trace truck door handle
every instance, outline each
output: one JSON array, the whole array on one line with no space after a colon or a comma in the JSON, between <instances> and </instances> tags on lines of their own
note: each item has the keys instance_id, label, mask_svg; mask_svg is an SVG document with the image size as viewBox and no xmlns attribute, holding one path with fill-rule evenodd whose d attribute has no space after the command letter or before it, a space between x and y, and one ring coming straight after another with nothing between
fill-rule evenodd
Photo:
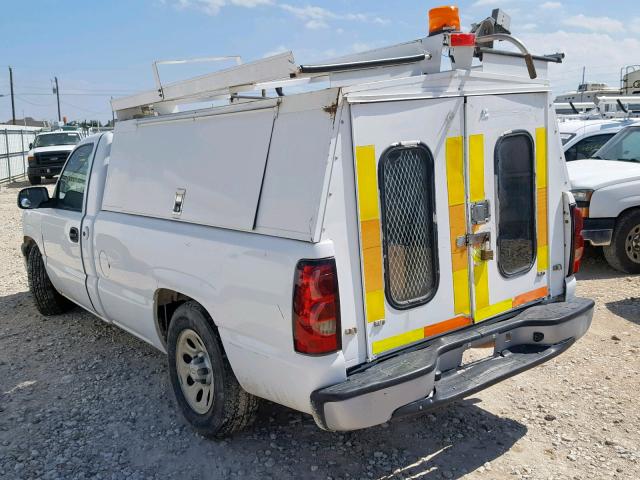
<instances>
[{"instance_id":1,"label":"truck door handle","mask_svg":"<svg viewBox=\"0 0 640 480\"><path fill-rule=\"evenodd\" d=\"M79 239L79 233L78 228L74 227L71 227L69 233L69 237L72 242L77 243L78 243Z\"/></svg>"}]
</instances>

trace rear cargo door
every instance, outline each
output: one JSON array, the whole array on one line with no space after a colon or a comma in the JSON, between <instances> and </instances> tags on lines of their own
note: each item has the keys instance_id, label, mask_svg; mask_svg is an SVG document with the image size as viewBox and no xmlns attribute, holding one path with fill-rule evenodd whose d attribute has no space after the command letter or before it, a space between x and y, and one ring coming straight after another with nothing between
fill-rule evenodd
<instances>
[{"instance_id":1,"label":"rear cargo door","mask_svg":"<svg viewBox=\"0 0 640 480\"><path fill-rule=\"evenodd\" d=\"M464 97L454 98L353 104L351 108L358 208L363 289L369 358L377 357L446 332L470 325L470 274L466 245L456 246L456 238L466 234L465 210L466 198L464 175L463 130Z\"/></svg>"},{"instance_id":2,"label":"rear cargo door","mask_svg":"<svg viewBox=\"0 0 640 480\"><path fill-rule=\"evenodd\" d=\"M471 303L474 322L480 322L547 297L549 270L548 239L546 93L467 97L465 106L467 184L468 208L467 222L468 234L466 240L472 271ZM458 244L462 244L464 239L458 239Z\"/></svg>"}]
</instances>

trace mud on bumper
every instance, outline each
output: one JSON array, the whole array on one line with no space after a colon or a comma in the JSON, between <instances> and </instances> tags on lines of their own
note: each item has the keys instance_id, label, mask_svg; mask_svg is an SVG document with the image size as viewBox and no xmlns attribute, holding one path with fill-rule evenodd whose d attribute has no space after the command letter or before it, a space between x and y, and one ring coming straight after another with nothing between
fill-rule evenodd
<instances>
[{"instance_id":1,"label":"mud on bumper","mask_svg":"<svg viewBox=\"0 0 640 480\"><path fill-rule=\"evenodd\" d=\"M321 428L337 431L352 430L369 427L383 423L391 418L423 412L473 394L498 382L552 359L566 350L589 329L593 315L594 301L575 297L570 301L550 303L533 306L508 319L492 321L440 337L423 348L407 351L374 364L349 376L344 382L314 391L311 396L316 421ZM461 367L464 350L495 341L494 356Z\"/></svg>"}]
</instances>

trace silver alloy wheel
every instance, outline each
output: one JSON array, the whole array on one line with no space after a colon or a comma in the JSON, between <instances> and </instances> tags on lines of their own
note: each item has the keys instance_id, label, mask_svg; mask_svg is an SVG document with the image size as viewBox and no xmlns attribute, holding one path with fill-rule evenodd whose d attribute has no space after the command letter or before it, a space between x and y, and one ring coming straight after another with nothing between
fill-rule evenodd
<instances>
[{"instance_id":1,"label":"silver alloy wheel","mask_svg":"<svg viewBox=\"0 0 640 480\"><path fill-rule=\"evenodd\" d=\"M176 348L176 368L183 395L192 409L199 414L204 414L208 412L213 402L214 389L211 362L210 357L200 336L193 329L185 329L179 335Z\"/></svg>"},{"instance_id":2,"label":"silver alloy wheel","mask_svg":"<svg viewBox=\"0 0 640 480\"><path fill-rule=\"evenodd\" d=\"M640 224L639 224L630 229L625 240L625 251L628 257L632 262L636 263L640 263Z\"/></svg>"}]
</instances>

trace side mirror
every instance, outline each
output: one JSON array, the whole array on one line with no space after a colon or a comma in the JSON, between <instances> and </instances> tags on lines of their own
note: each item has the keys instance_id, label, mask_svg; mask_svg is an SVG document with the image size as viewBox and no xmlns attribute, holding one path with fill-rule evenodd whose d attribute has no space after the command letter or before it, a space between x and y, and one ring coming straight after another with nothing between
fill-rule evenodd
<instances>
[{"instance_id":1,"label":"side mirror","mask_svg":"<svg viewBox=\"0 0 640 480\"><path fill-rule=\"evenodd\" d=\"M20 209L36 209L50 200L48 191L46 187L29 187L21 190L18 195L17 204Z\"/></svg>"},{"instance_id":2,"label":"side mirror","mask_svg":"<svg viewBox=\"0 0 640 480\"><path fill-rule=\"evenodd\" d=\"M32 150L33 148L33 143L29 143L29 150Z\"/></svg>"}]
</instances>

